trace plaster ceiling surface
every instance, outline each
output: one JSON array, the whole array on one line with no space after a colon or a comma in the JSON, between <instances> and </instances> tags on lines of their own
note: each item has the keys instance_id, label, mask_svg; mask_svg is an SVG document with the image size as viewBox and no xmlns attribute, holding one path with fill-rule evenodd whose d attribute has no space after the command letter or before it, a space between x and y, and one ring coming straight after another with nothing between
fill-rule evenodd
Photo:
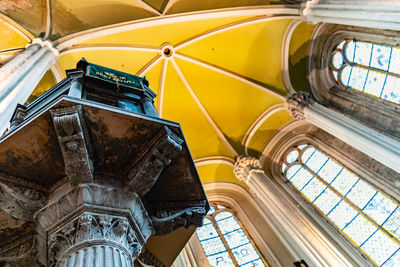
<instances>
[{"instance_id":1,"label":"plaster ceiling surface","mask_svg":"<svg viewBox=\"0 0 400 267\"><path fill-rule=\"evenodd\" d=\"M0 65L19 52L36 36L44 36L53 40L60 53L57 63L43 78L29 99L36 98L65 76L64 71L74 67L83 56L90 62L125 72L147 77L151 88L157 95L155 103L161 117L180 123L203 182L222 180L240 183L233 174L233 164L237 156L247 154L258 157L269 139L291 118L284 106L286 91L281 72L282 41L288 26L297 16L297 9L278 5L268 5L272 1L250 0L237 1L227 0L216 1L170 0L95 0L53 0L49 1L7 0L0 4L0 57Z\"/></svg>"}]
</instances>

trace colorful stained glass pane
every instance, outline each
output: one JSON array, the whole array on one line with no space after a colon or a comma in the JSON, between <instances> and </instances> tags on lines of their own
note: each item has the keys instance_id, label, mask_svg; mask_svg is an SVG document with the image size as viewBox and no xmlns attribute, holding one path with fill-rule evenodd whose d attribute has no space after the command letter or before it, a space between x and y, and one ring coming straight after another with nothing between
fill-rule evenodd
<instances>
[{"instance_id":1,"label":"colorful stained glass pane","mask_svg":"<svg viewBox=\"0 0 400 267\"><path fill-rule=\"evenodd\" d=\"M215 212L215 208L212 206L210 206L210 208L207 214L208 215L210 215L214 213Z\"/></svg>"},{"instance_id":2,"label":"colorful stained glass pane","mask_svg":"<svg viewBox=\"0 0 400 267\"><path fill-rule=\"evenodd\" d=\"M339 69L343 64L343 54L341 52L338 52L334 53L334 54L332 58L332 64L335 69Z\"/></svg>"},{"instance_id":3,"label":"colorful stained glass pane","mask_svg":"<svg viewBox=\"0 0 400 267\"><path fill-rule=\"evenodd\" d=\"M316 173L319 171L322 166L326 163L329 158L318 150L316 150L314 154L310 157L306 164L310 169Z\"/></svg>"},{"instance_id":4,"label":"colorful stained glass pane","mask_svg":"<svg viewBox=\"0 0 400 267\"><path fill-rule=\"evenodd\" d=\"M396 209L397 205L387 197L382 194L383 193L378 192L368 204L364 209L363 211L376 221L378 224L382 224L390 215Z\"/></svg>"},{"instance_id":5,"label":"colorful stained glass pane","mask_svg":"<svg viewBox=\"0 0 400 267\"><path fill-rule=\"evenodd\" d=\"M386 80L385 86L381 96L382 98L395 103L400 104L400 79L397 77L391 76L389 75Z\"/></svg>"},{"instance_id":6,"label":"colorful stained glass pane","mask_svg":"<svg viewBox=\"0 0 400 267\"><path fill-rule=\"evenodd\" d=\"M317 174L324 180L329 183L336 177L343 168L334 161L330 159L325 163L325 164L320 170Z\"/></svg>"},{"instance_id":7,"label":"colorful stained glass pane","mask_svg":"<svg viewBox=\"0 0 400 267\"><path fill-rule=\"evenodd\" d=\"M330 189L326 189L314 202L315 205L325 214L326 214L331 210L332 210L334 206L336 206L341 199L331 190Z\"/></svg>"},{"instance_id":8,"label":"colorful stained glass pane","mask_svg":"<svg viewBox=\"0 0 400 267\"><path fill-rule=\"evenodd\" d=\"M391 256L382 266L385 267L396 267L400 266L400 249L396 251L396 253Z\"/></svg>"},{"instance_id":9,"label":"colorful stained glass pane","mask_svg":"<svg viewBox=\"0 0 400 267\"><path fill-rule=\"evenodd\" d=\"M344 48L344 53L347 60L347 61L352 62L354 61L355 42L354 41L351 41L347 42Z\"/></svg>"},{"instance_id":10,"label":"colorful stained glass pane","mask_svg":"<svg viewBox=\"0 0 400 267\"><path fill-rule=\"evenodd\" d=\"M200 242L206 255L210 255L215 254L219 252L226 251L225 247L220 237L219 236L217 237L203 241Z\"/></svg>"},{"instance_id":11,"label":"colorful stained glass pane","mask_svg":"<svg viewBox=\"0 0 400 267\"><path fill-rule=\"evenodd\" d=\"M309 147L302 152L301 160L303 163L307 163L309 159L314 153L316 150L316 148L311 146Z\"/></svg>"},{"instance_id":12,"label":"colorful stained glass pane","mask_svg":"<svg viewBox=\"0 0 400 267\"><path fill-rule=\"evenodd\" d=\"M328 212L328 217L341 229L344 227L358 214L356 210L355 210L349 205L346 202L342 201L329 213Z\"/></svg>"},{"instance_id":13,"label":"colorful stained glass pane","mask_svg":"<svg viewBox=\"0 0 400 267\"><path fill-rule=\"evenodd\" d=\"M290 164L291 163L295 162L298 159L299 153L297 150L292 150L291 153L290 151L286 157L286 162Z\"/></svg>"},{"instance_id":14,"label":"colorful stained glass pane","mask_svg":"<svg viewBox=\"0 0 400 267\"><path fill-rule=\"evenodd\" d=\"M383 225L383 227L389 231L395 236L399 239L400 239L400 210L397 206L397 208L391 215Z\"/></svg>"},{"instance_id":15,"label":"colorful stained glass pane","mask_svg":"<svg viewBox=\"0 0 400 267\"><path fill-rule=\"evenodd\" d=\"M239 229L241 228L239 224L238 224L236 220L233 216L229 218L228 218L218 221L217 220L217 224L220 229L223 235L224 234L230 232L234 230Z\"/></svg>"},{"instance_id":16,"label":"colorful stained glass pane","mask_svg":"<svg viewBox=\"0 0 400 267\"><path fill-rule=\"evenodd\" d=\"M372 44L370 43L358 42L358 41L354 43L356 43L356 47L354 61L352 62L367 66L369 66L371 55Z\"/></svg>"},{"instance_id":17,"label":"colorful stained glass pane","mask_svg":"<svg viewBox=\"0 0 400 267\"><path fill-rule=\"evenodd\" d=\"M389 71L395 73L400 74L400 48L393 48L392 51L392 53L390 61Z\"/></svg>"},{"instance_id":18,"label":"colorful stained glass pane","mask_svg":"<svg viewBox=\"0 0 400 267\"><path fill-rule=\"evenodd\" d=\"M358 215L355 219L348 224L343 230L356 244L360 245L378 229L375 226L362 216Z\"/></svg>"},{"instance_id":19,"label":"colorful stained glass pane","mask_svg":"<svg viewBox=\"0 0 400 267\"><path fill-rule=\"evenodd\" d=\"M363 91L365 81L367 77L368 71L368 70L355 66L351 68L352 69L350 77L348 84L348 86L354 89L356 89L360 91Z\"/></svg>"},{"instance_id":20,"label":"colorful stained glass pane","mask_svg":"<svg viewBox=\"0 0 400 267\"><path fill-rule=\"evenodd\" d=\"M232 249L232 252L239 265L255 260L259 258L258 254L250 242L247 244L243 245L236 248Z\"/></svg>"},{"instance_id":21,"label":"colorful stained glass pane","mask_svg":"<svg viewBox=\"0 0 400 267\"><path fill-rule=\"evenodd\" d=\"M243 267L258 267L265 266L261 259L256 259L258 260L252 261L250 262L239 266Z\"/></svg>"},{"instance_id":22,"label":"colorful stained glass pane","mask_svg":"<svg viewBox=\"0 0 400 267\"><path fill-rule=\"evenodd\" d=\"M209 262L212 267L233 267L235 266L228 253L229 252L222 252L211 256L207 256L207 258Z\"/></svg>"},{"instance_id":23,"label":"colorful stained glass pane","mask_svg":"<svg viewBox=\"0 0 400 267\"><path fill-rule=\"evenodd\" d=\"M375 194L377 191L369 185L363 181L359 180L359 181L350 191L347 196L348 200L349 199L360 208L362 209Z\"/></svg>"},{"instance_id":24,"label":"colorful stained glass pane","mask_svg":"<svg viewBox=\"0 0 400 267\"><path fill-rule=\"evenodd\" d=\"M359 179L359 178L352 173L345 169L344 168L332 183L331 182L332 187L336 189L337 191L343 195L345 195L351 188Z\"/></svg>"},{"instance_id":25,"label":"colorful stained glass pane","mask_svg":"<svg viewBox=\"0 0 400 267\"><path fill-rule=\"evenodd\" d=\"M233 216L233 214L231 212L227 211L222 211L218 213L215 216L215 220L217 221Z\"/></svg>"},{"instance_id":26,"label":"colorful stained glass pane","mask_svg":"<svg viewBox=\"0 0 400 267\"><path fill-rule=\"evenodd\" d=\"M399 247L396 243L383 233L381 231L377 231L374 235L367 240L361 247L365 252L369 255L380 265L384 263Z\"/></svg>"},{"instance_id":27,"label":"colorful stained glass pane","mask_svg":"<svg viewBox=\"0 0 400 267\"><path fill-rule=\"evenodd\" d=\"M292 182L294 186L296 186L300 191L305 185L305 184L309 182L313 177L313 176L309 171L304 168L301 168L293 177L290 181Z\"/></svg>"},{"instance_id":28,"label":"colorful stained glass pane","mask_svg":"<svg viewBox=\"0 0 400 267\"><path fill-rule=\"evenodd\" d=\"M319 196L326 187L325 185L316 178L314 178L303 188L302 192L310 201L314 201L317 196Z\"/></svg>"},{"instance_id":29,"label":"colorful stained glass pane","mask_svg":"<svg viewBox=\"0 0 400 267\"><path fill-rule=\"evenodd\" d=\"M249 241L246 235L243 230L244 229L238 229L226 234L225 233L224 237L227 242L229 247L232 248L232 247L236 247L243 244L249 243Z\"/></svg>"},{"instance_id":30,"label":"colorful stained glass pane","mask_svg":"<svg viewBox=\"0 0 400 267\"><path fill-rule=\"evenodd\" d=\"M369 66L383 70L388 70L391 53L392 48L387 46L378 45L374 44L373 46L372 53L371 65Z\"/></svg>"},{"instance_id":31,"label":"colorful stained glass pane","mask_svg":"<svg viewBox=\"0 0 400 267\"><path fill-rule=\"evenodd\" d=\"M340 81L344 86L348 86L348 85L350 78L350 74L353 68L354 67L352 67L348 65L346 65L342 70L340 73Z\"/></svg>"},{"instance_id":32,"label":"colorful stained glass pane","mask_svg":"<svg viewBox=\"0 0 400 267\"><path fill-rule=\"evenodd\" d=\"M382 73L377 72L370 70L368 74L368 77L366 83L365 82L364 92L375 96L380 97L386 77L386 75Z\"/></svg>"},{"instance_id":33,"label":"colorful stained glass pane","mask_svg":"<svg viewBox=\"0 0 400 267\"><path fill-rule=\"evenodd\" d=\"M290 180L294 177L293 176L303 167L299 164L296 164L291 166L287 169L286 176L289 181Z\"/></svg>"},{"instance_id":34,"label":"colorful stained glass pane","mask_svg":"<svg viewBox=\"0 0 400 267\"><path fill-rule=\"evenodd\" d=\"M197 235L200 241L218 236L218 233L213 224L211 222L209 223L204 225L196 230Z\"/></svg>"}]
</instances>

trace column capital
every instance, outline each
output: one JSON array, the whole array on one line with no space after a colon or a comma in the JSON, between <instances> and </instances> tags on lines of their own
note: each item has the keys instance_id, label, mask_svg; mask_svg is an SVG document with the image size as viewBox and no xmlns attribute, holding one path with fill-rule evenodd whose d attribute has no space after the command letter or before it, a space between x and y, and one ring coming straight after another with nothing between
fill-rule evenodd
<instances>
[{"instance_id":1,"label":"column capital","mask_svg":"<svg viewBox=\"0 0 400 267\"><path fill-rule=\"evenodd\" d=\"M304 92L296 92L288 97L286 101L287 107L288 110L292 117L297 120L305 120L304 109L305 108L311 105L315 102L315 100L312 95L309 94Z\"/></svg>"},{"instance_id":2,"label":"column capital","mask_svg":"<svg viewBox=\"0 0 400 267\"><path fill-rule=\"evenodd\" d=\"M247 182L252 171L259 171L263 172L261 163L258 159L248 156L239 156L236 160L235 164L234 165L234 173L238 179Z\"/></svg>"},{"instance_id":3,"label":"column capital","mask_svg":"<svg viewBox=\"0 0 400 267\"><path fill-rule=\"evenodd\" d=\"M31 43L26 45L26 47L28 47L35 44L39 44L42 48L43 47L47 46L53 54L57 57L59 56L59 52L54 46L52 42L48 40L43 40L39 38L34 38Z\"/></svg>"}]
</instances>

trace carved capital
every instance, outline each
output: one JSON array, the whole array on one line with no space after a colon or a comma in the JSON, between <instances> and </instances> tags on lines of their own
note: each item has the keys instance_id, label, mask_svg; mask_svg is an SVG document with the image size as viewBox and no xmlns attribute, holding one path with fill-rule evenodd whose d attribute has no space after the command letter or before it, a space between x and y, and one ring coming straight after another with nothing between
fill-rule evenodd
<instances>
[{"instance_id":1,"label":"carved capital","mask_svg":"<svg viewBox=\"0 0 400 267\"><path fill-rule=\"evenodd\" d=\"M253 171L261 171L262 173L262 166L259 160L255 158L247 156L241 156L237 158L237 159L234 166L234 173L238 179L247 182L250 174Z\"/></svg>"},{"instance_id":2,"label":"carved capital","mask_svg":"<svg viewBox=\"0 0 400 267\"><path fill-rule=\"evenodd\" d=\"M155 183L160 175L165 166L169 165L171 161L182 149L183 140L167 127L165 125L152 139L145 147L136 158L138 159L130 168L127 175L127 185L129 189L137 193L141 196L145 195Z\"/></svg>"},{"instance_id":3,"label":"carved capital","mask_svg":"<svg viewBox=\"0 0 400 267\"><path fill-rule=\"evenodd\" d=\"M93 169L89 154L87 145L89 141L85 139L84 128L85 128L81 114L81 106L73 106L64 108L50 110L51 112L57 136L64 159L66 173L70 181L74 184L88 182L93 182L93 177L92 173Z\"/></svg>"},{"instance_id":4,"label":"carved capital","mask_svg":"<svg viewBox=\"0 0 400 267\"><path fill-rule=\"evenodd\" d=\"M314 103L315 102L314 98L310 94L303 92L297 92L288 97L286 101L287 103L287 107L292 117L297 120L303 120L305 119L304 112L304 108Z\"/></svg>"}]
</instances>

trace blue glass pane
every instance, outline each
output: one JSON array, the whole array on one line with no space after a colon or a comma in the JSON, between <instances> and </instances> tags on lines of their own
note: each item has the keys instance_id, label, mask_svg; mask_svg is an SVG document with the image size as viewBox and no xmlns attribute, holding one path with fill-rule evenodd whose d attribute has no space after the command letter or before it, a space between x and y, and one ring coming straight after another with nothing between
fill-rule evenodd
<instances>
[{"instance_id":1,"label":"blue glass pane","mask_svg":"<svg viewBox=\"0 0 400 267\"><path fill-rule=\"evenodd\" d=\"M327 162L328 158L325 154L321 153L319 150L316 150L314 154L310 157L306 164L310 169L316 173L317 173L322 166Z\"/></svg>"},{"instance_id":2,"label":"blue glass pane","mask_svg":"<svg viewBox=\"0 0 400 267\"><path fill-rule=\"evenodd\" d=\"M355 43L354 41L350 41L345 45L344 49L344 53L347 60L347 61L352 62L354 61L354 57Z\"/></svg>"},{"instance_id":3,"label":"blue glass pane","mask_svg":"<svg viewBox=\"0 0 400 267\"><path fill-rule=\"evenodd\" d=\"M303 151L301 158L301 161L304 163L306 163L316 150L316 148L311 146L309 147Z\"/></svg>"},{"instance_id":4,"label":"blue glass pane","mask_svg":"<svg viewBox=\"0 0 400 267\"><path fill-rule=\"evenodd\" d=\"M369 255L380 265L384 263L399 247L398 245L387 236L383 233L381 231L377 231L374 235L365 242L361 247L365 252Z\"/></svg>"},{"instance_id":5,"label":"blue glass pane","mask_svg":"<svg viewBox=\"0 0 400 267\"><path fill-rule=\"evenodd\" d=\"M342 201L328 214L328 217L341 229L344 227L358 214L356 210L355 210L349 205L346 202Z\"/></svg>"},{"instance_id":6,"label":"blue glass pane","mask_svg":"<svg viewBox=\"0 0 400 267\"><path fill-rule=\"evenodd\" d=\"M254 248L251 243L249 243L233 249L232 248L232 252L239 265L244 264L257 259L259 258L258 254Z\"/></svg>"},{"instance_id":7,"label":"blue glass pane","mask_svg":"<svg viewBox=\"0 0 400 267\"><path fill-rule=\"evenodd\" d=\"M332 71L332 75L333 74L335 80L338 81L338 72L336 71Z\"/></svg>"},{"instance_id":8,"label":"blue glass pane","mask_svg":"<svg viewBox=\"0 0 400 267\"><path fill-rule=\"evenodd\" d=\"M327 214L334 206L338 204L338 203L341 199L331 190L330 189L326 189L314 202L315 205L325 214Z\"/></svg>"},{"instance_id":9,"label":"blue glass pane","mask_svg":"<svg viewBox=\"0 0 400 267\"><path fill-rule=\"evenodd\" d=\"M286 170L287 166L287 165L288 164L282 163L282 170L281 170L283 174L285 170Z\"/></svg>"},{"instance_id":10,"label":"blue glass pane","mask_svg":"<svg viewBox=\"0 0 400 267\"><path fill-rule=\"evenodd\" d=\"M364 209L363 211L367 214L379 224L382 224L396 208L396 204L394 203L388 198L381 193L379 191L374 197L368 204Z\"/></svg>"},{"instance_id":11,"label":"blue glass pane","mask_svg":"<svg viewBox=\"0 0 400 267\"><path fill-rule=\"evenodd\" d=\"M224 234L230 232L234 230L239 229L241 228L234 217L229 217L231 218L222 219L224 220L217 221L217 224L220 229L223 235Z\"/></svg>"},{"instance_id":12,"label":"blue glass pane","mask_svg":"<svg viewBox=\"0 0 400 267\"><path fill-rule=\"evenodd\" d=\"M337 52L333 55L332 60L332 64L335 69L339 69L343 64L343 56L341 52Z\"/></svg>"},{"instance_id":13,"label":"blue glass pane","mask_svg":"<svg viewBox=\"0 0 400 267\"><path fill-rule=\"evenodd\" d=\"M226 251L225 247L219 236L218 237L210 239L203 241L200 242L206 255L210 255L215 254L219 252Z\"/></svg>"},{"instance_id":14,"label":"blue glass pane","mask_svg":"<svg viewBox=\"0 0 400 267\"><path fill-rule=\"evenodd\" d=\"M380 97L381 93L382 93L383 87L386 77L386 75L381 73L380 73L370 70L368 74L368 76L367 81L365 85L364 92L375 96Z\"/></svg>"},{"instance_id":15,"label":"blue glass pane","mask_svg":"<svg viewBox=\"0 0 400 267\"><path fill-rule=\"evenodd\" d=\"M360 245L376 231L377 229L376 227L362 216L358 215L355 219L348 224L343 230L356 244Z\"/></svg>"},{"instance_id":16,"label":"blue glass pane","mask_svg":"<svg viewBox=\"0 0 400 267\"><path fill-rule=\"evenodd\" d=\"M379 45L374 44L373 47L372 57L371 62L371 67L377 68L383 70L388 70L390 57L392 48L390 47Z\"/></svg>"},{"instance_id":17,"label":"blue glass pane","mask_svg":"<svg viewBox=\"0 0 400 267\"><path fill-rule=\"evenodd\" d=\"M350 191L347 196L348 200L349 199L360 208L362 209L367 203L375 194L377 191L369 185L366 183L360 180Z\"/></svg>"},{"instance_id":18,"label":"blue glass pane","mask_svg":"<svg viewBox=\"0 0 400 267\"><path fill-rule=\"evenodd\" d=\"M219 209L222 209L227 208L225 206L221 205L217 205L218 210Z\"/></svg>"},{"instance_id":19,"label":"blue glass pane","mask_svg":"<svg viewBox=\"0 0 400 267\"><path fill-rule=\"evenodd\" d=\"M223 211L218 213L215 215L215 220L217 221L233 216L233 214L231 212L227 211Z\"/></svg>"},{"instance_id":20,"label":"blue glass pane","mask_svg":"<svg viewBox=\"0 0 400 267\"><path fill-rule=\"evenodd\" d=\"M243 265L239 265L242 267L258 267L265 266L261 259L259 259L245 264Z\"/></svg>"},{"instance_id":21,"label":"blue glass pane","mask_svg":"<svg viewBox=\"0 0 400 267\"><path fill-rule=\"evenodd\" d=\"M329 183L336 177L343 168L334 161L330 159L325 164L320 170L318 173L319 176L324 180Z\"/></svg>"},{"instance_id":22,"label":"blue glass pane","mask_svg":"<svg viewBox=\"0 0 400 267\"><path fill-rule=\"evenodd\" d=\"M400 250L398 250L395 254L390 257L382 266L387 267L396 267L400 266Z\"/></svg>"},{"instance_id":23,"label":"blue glass pane","mask_svg":"<svg viewBox=\"0 0 400 267\"><path fill-rule=\"evenodd\" d=\"M286 157L287 164L288 162L289 164L292 163L298 159L299 153L297 150L292 150L291 153L290 151Z\"/></svg>"},{"instance_id":24,"label":"blue glass pane","mask_svg":"<svg viewBox=\"0 0 400 267\"><path fill-rule=\"evenodd\" d=\"M310 181L311 178L313 178L313 176L310 172L303 168L301 168L293 177L290 181L292 182L294 186L295 186L300 190L303 188L306 183Z\"/></svg>"},{"instance_id":25,"label":"blue glass pane","mask_svg":"<svg viewBox=\"0 0 400 267\"><path fill-rule=\"evenodd\" d=\"M243 230L244 229L238 229L226 234L225 233L224 237L227 242L229 247L231 248L239 246L244 244L249 243L249 241L246 235Z\"/></svg>"},{"instance_id":26,"label":"blue glass pane","mask_svg":"<svg viewBox=\"0 0 400 267\"><path fill-rule=\"evenodd\" d=\"M207 224L204 224L201 228L197 228L196 232L200 241L211 238L219 236L218 235L217 231L211 222Z\"/></svg>"},{"instance_id":27,"label":"blue glass pane","mask_svg":"<svg viewBox=\"0 0 400 267\"><path fill-rule=\"evenodd\" d=\"M331 184L333 188L334 188L340 193L343 195L345 195L351 188L359 179L359 178L352 173L345 169L344 168L341 172Z\"/></svg>"},{"instance_id":28,"label":"blue glass pane","mask_svg":"<svg viewBox=\"0 0 400 267\"><path fill-rule=\"evenodd\" d=\"M400 74L400 49L398 48L393 48L390 62L389 71L395 73Z\"/></svg>"},{"instance_id":29,"label":"blue glass pane","mask_svg":"<svg viewBox=\"0 0 400 267\"><path fill-rule=\"evenodd\" d=\"M356 89L360 91L363 91L365 81L367 77L368 70L364 69L355 66L353 67L352 68L351 75L349 81L348 86L354 89Z\"/></svg>"},{"instance_id":30,"label":"blue glass pane","mask_svg":"<svg viewBox=\"0 0 400 267\"><path fill-rule=\"evenodd\" d=\"M343 42L339 43L339 45L337 45L338 50L339 49L343 49L345 42L346 41L342 41Z\"/></svg>"},{"instance_id":31,"label":"blue glass pane","mask_svg":"<svg viewBox=\"0 0 400 267\"><path fill-rule=\"evenodd\" d=\"M308 145L304 144L301 144L303 145L299 145L298 147L301 151L302 150Z\"/></svg>"},{"instance_id":32,"label":"blue glass pane","mask_svg":"<svg viewBox=\"0 0 400 267\"><path fill-rule=\"evenodd\" d=\"M207 258L209 262L212 267L233 267L235 266L228 253L229 252L223 252L218 254L210 256L207 256Z\"/></svg>"},{"instance_id":33,"label":"blue glass pane","mask_svg":"<svg viewBox=\"0 0 400 267\"><path fill-rule=\"evenodd\" d=\"M394 212L387 220L383 225L384 228L389 231L395 236L400 239L400 210L398 207Z\"/></svg>"},{"instance_id":34,"label":"blue glass pane","mask_svg":"<svg viewBox=\"0 0 400 267\"><path fill-rule=\"evenodd\" d=\"M354 61L352 62L367 66L369 66L369 63L371 58L371 54L372 44L370 43L358 42L357 40L356 45L356 47Z\"/></svg>"},{"instance_id":35,"label":"blue glass pane","mask_svg":"<svg viewBox=\"0 0 400 267\"><path fill-rule=\"evenodd\" d=\"M215 208L212 206L210 206L210 210L208 211L207 215L210 215L214 213L215 212Z\"/></svg>"},{"instance_id":36,"label":"blue glass pane","mask_svg":"<svg viewBox=\"0 0 400 267\"><path fill-rule=\"evenodd\" d=\"M314 201L317 196L319 196L326 187L324 184L317 179L315 178L314 178L303 188L302 192L310 201Z\"/></svg>"},{"instance_id":37,"label":"blue glass pane","mask_svg":"<svg viewBox=\"0 0 400 267\"><path fill-rule=\"evenodd\" d=\"M296 173L302 168L301 165L297 164L290 166L287 171L286 176L287 179L290 180L291 180Z\"/></svg>"},{"instance_id":38,"label":"blue glass pane","mask_svg":"<svg viewBox=\"0 0 400 267\"><path fill-rule=\"evenodd\" d=\"M395 103L400 104L400 79L396 77L392 76L389 75L386 80L385 86L381 96L382 98Z\"/></svg>"},{"instance_id":39,"label":"blue glass pane","mask_svg":"<svg viewBox=\"0 0 400 267\"><path fill-rule=\"evenodd\" d=\"M348 65L344 67L340 73L340 81L344 86L348 86L350 75L351 72L353 67L352 67Z\"/></svg>"}]
</instances>

